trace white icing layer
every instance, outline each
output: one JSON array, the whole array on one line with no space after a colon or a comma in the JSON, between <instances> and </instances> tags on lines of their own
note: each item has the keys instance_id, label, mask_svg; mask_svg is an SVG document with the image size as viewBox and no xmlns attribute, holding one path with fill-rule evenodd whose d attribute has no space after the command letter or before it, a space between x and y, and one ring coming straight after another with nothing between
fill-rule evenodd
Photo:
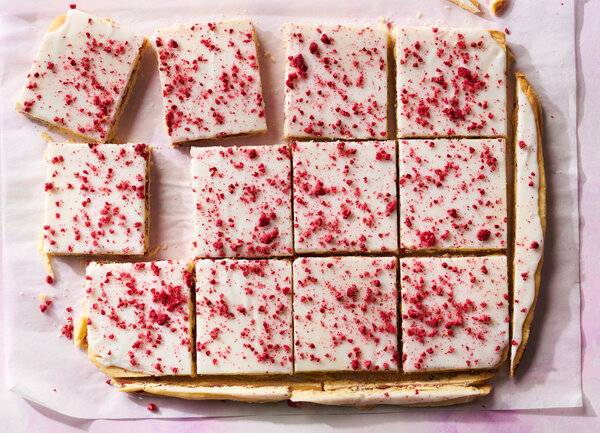
<instances>
[{"instance_id":1,"label":"white icing layer","mask_svg":"<svg viewBox=\"0 0 600 433\"><path fill-rule=\"evenodd\" d=\"M537 128L533 108L531 104L521 87L521 80L517 81L517 121L515 145L516 163L515 180L515 222L514 271L514 295L512 325L511 363L514 362L518 350L522 342L523 325L534 303L536 291L535 274L542 257L544 236L540 219L539 208L540 168L538 162L538 153L539 149Z\"/></svg>"},{"instance_id":2,"label":"white icing layer","mask_svg":"<svg viewBox=\"0 0 600 433\"><path fill-rule=\"evenodd\" d=\"M43 231L45 252L57 254L117 254L137 255L145 253L146 215L146 197L147 167L150 149L144 144L114 144L50 143L46 152L47 174L45 186L46 194L46 207Z\"/></svg>"},{"instance_id":3,"label":"white icing layer","mask_svg":"<svg viewBox=\"0 0 600 433\"><path fill-rule=\"evenodd\" d=\"M506 54L504 48L496 42L487 30L414 27L397 27L396 32L396 45L395 50L397 78L397 125L399 137L460 136L506 136L507 130L506 97Z\"/></svg>"},{"instance_id":4,"label":"white icing layer","mask_svg":"<svg viewBox=\"0 0 600 433\"><path fill-rule=\"evenodd\" d=\"M197 374L229 374L292 373L292 319L291 262L283 260L198 260L196 264L196 326Z\"/></svg>"},{"instance_id":5,"label":"white icing layer","mask_svg":"<svg viewBox=\"0 0 600 433\"><path fill-rule=\"evenodd\" d=\"M396 251L398 246L396 180L396 160L395 143L391 141L376 142L299 142L293 144L294 194L294 244L296 252L357 251Z\"/></svg>"},{"instance_id":6,"label":"white icing layer","mask_svg":"<svg viewBox=\"0 0 600 433\"><path fill-rule=\"evenodd\" d=\"M159 59L159 73L163 92L167 131L173 142L178 143L216 137L265 131L266 124L253 26L249 20L232 21L183 25L157 30L153 37Z\"/></svg>"},{"instance_id":7,"label":"white icing layer","mask_svg":"<svg viewBox=\"0 0 600 433\"><path fill-rule=\"evenodd\" d=\"M388 33L385 27L374 27L286 24L284 28L284 41L286 49L285 84L285 109L284 137L306 137L372 139L387 139L387 59Z\"/></svg>"},{"instance_id":8,"label":"white icing layer","mask_svg":"<svg viewBox=\"0 0 600 433\"><path fill-rule=\"evenodd\" d=\"M283 145L278 146L236 147L193 147L191 151L192 163L191 168L195 207L194 213L195 239L193 246L197 257L248 257L287 256L292 254L291 189L290 157L288 147Z\"/></svg>"},{"instance_id":9,"label":"white icing layer","mask_svg":"<svg viewBox=\"0 0 600 433\"><path fill-rule=\"evenodd\" d=\"M399 142L399 154L400 234L401 248L414 249L506 249L507 239L505 139L437 139L433 140L405 140Z\"/></svg>"},{"instance_id":10,"label":"white icing layer","mask_svg":"<svg viewBox=\"0 0 600 433\"><path fill-rule=\"evenodd\" d=\"M509 338L509 328L507 270L507 260L505 256L488 257L420 258L400 258L403 371L408 372L423 372L441 370L485 369L495 367L501 360Z\"/></svg>"},{"instance_id":11,"label":"white icing layer","mask_svg":"<svg viewBox=\"0 0 600 433\"><path fill-rule=\"evenodd\" d=\"M91 262L86 269L87 317L87 339L89 351L95 355L95 360L105 367L119 367L126 370L154 375L191 375L191 359L189 307L191 276L189 261L159 261L143 263L116 263L106 264Z\"/></svg>"},{"instance_id":12,"label":"white icing layer","mask_svg":"<svg viewBox=\"0 0 600 433\"><path fill-rule=\"evenodd\" d=\"M396 282L396 259L376 257L319 257L295 259L293 266L294 290L294 372L360 370L398 370Z\"/></svg>"},{"instance_id":13,"label":"white icing layer","mask_svg":"<svg viewBox=\"0 0 600 433\"><path fill-rule=\"evenodd\" d=\"M434 388L425 386L421 388L409 387L401 388L361 389L353 389L330 391L322 391L304 390L292 391L291 400L295 402L307 402L328 405L370 406L379 404L392 405L434 405L457 399L466 399L486 394L488 390L484 390L474 387L446 387Z\"/></svg>"},{"instance_id":14,"label":"white icing layer","mask_svg":"<svg viewBox=\"0 0 600 433\"><path fill-rule=\"evenodd\" d=\"M144 36L127 31L108 21L77 10L69 10L63 25L45 35L32 67L27 77L27 83L17 103L18 109L31 116L94 141L106 141L127 87L130 81L132 71L145 40Z\"/></svg>"},{"instance_id":15,"label":"white icing layer","mask_svg":"<svg viewBox=\"0 0 600 433\"><path fill-rule=\"evenodd\" d=\"M177 397L194 400L228 400L250 402L254 403L278 401L284 400L290 398L290 393L289 386L285 385L280 386L274 385L259 386L229 385L218 386L218 385L211 386L193 385L189 386L172 384L158 383L145 383L141 384L135 383L122 385L120 390L126 392L135 392L142 391L153 394Z\"/></svg>"}]
</instances>

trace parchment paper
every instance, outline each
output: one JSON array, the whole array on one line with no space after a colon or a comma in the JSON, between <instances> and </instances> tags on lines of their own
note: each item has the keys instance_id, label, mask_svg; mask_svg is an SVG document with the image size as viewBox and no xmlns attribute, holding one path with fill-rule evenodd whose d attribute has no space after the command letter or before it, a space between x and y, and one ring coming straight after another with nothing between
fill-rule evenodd
<instances>
[{"instance_id":1,"label":"parchment paper","mask_svg":"<svg viewBox=\"0 0 600 433\"><path fill-rule=\"evenodd\" d=\"M548 228L541 291L528 348L515 379L510 380L505 367L489 397L461 408L522 409L581 406L582 401L580 372L579 247L577 192L576 91L574 43L574 14L572 2L549 0L543 2L513 1L500 19L486 13L479 18L442 0L426 1L305 0L300 2L222 0L214 2L131 0L119 4L95 0L78 3L78 7L150 36L156 27L246 15L253 19L260 43L260 61L269 130L268 134L210 143L214 144L274 144L282 141L283 64L282 25L285 21L351 23L375 22L381 17L402 25L439 25L509 29L508 42L516 60L511 70L524 72L540 95L544 111L544 141L548 190ZM69 416L90 418L189 417L280 414L351 413L354 409L302 405L293 409L284 404L253 405L228 402L192 402L175 399L133 396L120 393L105 383L106 378L88 360L86 354L58 335L69 305L77 316L81 309L84 263L78 259L58 258L51 260L56 276L54 285L45 284L46 271L38 250L38 236L43 220L45 163L42 159L46 144L39 134L47 129L17 114L13 107L41 39L52 18L68 9L68 1L28 1L3 3L0 25L1 189L3 225L2 243L2 296L8 388L22 396ZM141 73L118 129L119 140L154 144L154 164L151 174L151 248L166 246L151 259L188 257L192 230L188 148L170 149L164 126L154 51L148 50L143 60ZM53 294L54 304L43 315L38 309L40 293ZM408 409L380 406L372 412L401 412ZM148 412L145 406L151 401L159 407L158 413ZM55 140L64 139L58 133L49 132Z\"/></svg>"}]
</instances>

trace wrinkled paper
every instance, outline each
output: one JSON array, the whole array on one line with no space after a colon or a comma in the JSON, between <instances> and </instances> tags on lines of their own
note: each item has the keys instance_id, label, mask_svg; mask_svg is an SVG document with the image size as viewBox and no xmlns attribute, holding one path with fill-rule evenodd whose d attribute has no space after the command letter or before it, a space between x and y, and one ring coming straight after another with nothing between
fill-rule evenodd
<instances>
[{"instance_id":1,"label":"wrinkled paper","mask_svg":"<svg viewBox=\"0 0 600 433\"><path fill-rule=\"evenodd\" d=\"M477 17L443 0L431 0L427 2L373 0L369 2L356 0L285 2L270 1L168 2L130 0L127 7L113 2L90 0L78 6L84 11L115 20L119 24L150 37L155 28L181 23L249 16L255 24L260 44L259 55L269 133L249 137L212 141L208 144L273 144L282 142L284 63L282 28L284 22L375 23L386 19L398 25L429 25L510 29L507 41L516 60L511 70L524 72L540 96L544 111L544 147L548 188L548 225L542 284L529 344L515 380L509 379L506 363L490 396L460 408L525 409L581 406L578 213L577 198L576 85L574 43L574 8L572 3L546 0L541 8L539 2L512 2L501 18L490 16L489 12ZM353 413L356 409L303 405L293 409L284 403L256 405L216 401L209 402L126 395L105 384L106 377L88 361L87 354L59 335L65 321L67 305L72 307L74 317L80 313L85 262L78 258L52 258L55 284L45 284L46 270L38 250L38 237L43 223L45 164L42 156L47 145L40 135L46 128L16 113L13 107L42 37L53 18L65 11L66 1L29 1L3 3L0 26L1 120L1 172L3 227L2 296L8 388L24 397L59 412L81 418L189 417L280 414ZM144 142L154 145L151 175L151 249L159 248L152 259L189 257L192 237L192 206L188 147L171 149L163 124L162 103L154 51L149 48L143 59L140 74L117 132L121 142ZM38 310L40 292L49 295L55 303L43 314ZM371 412L390 412L416 409L379 406ZM157 414L145 409L149 399L159 407ZM66 139L57 132L48 131L55 141ZM514 89L514 78L508 84Z\"/></svg>"}]
</instances>

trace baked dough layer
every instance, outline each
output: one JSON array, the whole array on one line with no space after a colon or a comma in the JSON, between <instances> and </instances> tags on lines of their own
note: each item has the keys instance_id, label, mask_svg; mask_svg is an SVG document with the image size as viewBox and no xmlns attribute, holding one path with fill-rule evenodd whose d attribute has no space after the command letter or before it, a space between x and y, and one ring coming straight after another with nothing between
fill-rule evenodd
<instances>
[{"instance_id":1,"label":"baked dough layer","mask_svg":"<svg viewBox=\"0 0 600 433\"><path fill-rule=\"evenodd\" d=\"M334 374L320 374L272 377L259 376L233 377L199 377L192 379L172 377L164 378L115 378L111 383L123 392L136 392L148 394L174 397L191 400L228 400L255 403L262 403L286 400L328 405L338 405L362 407L380 404L407 406L442 406L465 403L490 393L492 386L485 385L485 381L493 376L495 372L489 371L476 374L442 375L429 375L416 378L395 374L396 379L390 378L390 374L360 374L352 379L347 379L348 375Z\"/></svg>"}]
</instances>

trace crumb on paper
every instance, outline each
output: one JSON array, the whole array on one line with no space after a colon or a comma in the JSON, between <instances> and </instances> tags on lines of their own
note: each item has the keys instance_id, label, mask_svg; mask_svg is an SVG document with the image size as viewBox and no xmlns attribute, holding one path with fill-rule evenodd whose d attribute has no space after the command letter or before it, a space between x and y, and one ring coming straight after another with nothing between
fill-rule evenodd
<instances>
[{"instance_id":1,"label":"crumb on paper","mask_svg":"<svg viewBox=\"0 0 600 433\"><path fill-rule=\"evenodd\" d=\"M74 331L73 319L71 316L67 316L65 320L65 324L60 328L60 336L63 336L69 340L73 340L73 329Z\"/></svg>"},{"instance_id":2,"label":"crumb on paper","mask_svg":"<svg viewBox=\"0 0 600 433\"><path fill-rule=\"evenodd\" d=\"M152 256L156 255L161 248L162 247L158 246L157 247L150 251L147 255L148 257L152 257Z\"/></svg>"},{"instance_id":3,"label":"crumb on paper","mask_svg":"<svg viewBox=\"0 0 600 433\"><path fill-rule=\"evenodd\" d=\"M53 304L53 301L49 300L45 300L45 301L40 303L39 308L39 309L41 313L45 313L48 308Z\"/></svg>"},{"instance_id":4,"label":"crumb on paper","mask_svg":"<svg viewBox=\"0 0 600 433\"><path fill-rule=\"evenodd\" d=\"M509 0L491 0L489 7L492 14L496 16L500 14L507 4Z\"/></svg>"},{"instance_id":5,"label":"crumb on paper","mask_svg":"<svg viewBox=\"0 0 600 433\"><path fill-rule=\"evenodd\" d=\"M390 29L392 26L392 20L391 18L386 16L386 17L379 16L377 19L377 21L380 25L386 27L384 28Z\"/></svg>"},{"instance_id":6,"label":"crumb on paper","mask_svg":"<svg viewBox=\"0 0 600 433\"><path fill-rule=\"evenodd\" d=\"M423 15L421 12L417 12L416 16L419 20Z\"/></svg>"},{"instance_id":7,"label":"crumb on paper","mask_svg":"<svg viewBox=\"0 0 600 433\"><path fill-rule=\"evenodd\" d=\"M168 245L166 244L162 246L162 250L167 250L168 249Z\"/></svg>"},{"instance_id":8,"label":"crumb on paper","mask_svg":"<svg viewBox=\"0 0 600 433\"><path fill-rule=\"evenodd\" d=\"M43 131L40 134L43 139L48 143L54 142L53 138L47 133Z\"/></svg>"},{"instance_id":9,"label":"crumb on paper","mask_svg":"<svg viewBox=\"0 0 600 433\"><path fill-rule=\"evenodd\" d=\"M479 14L481 12L479 8L479 2L476 0L447 0L470 12L475 14Z\"/></svg>"},{"instance_id":10,"label":"crumb on paper","mask_svg":"<svg viewBox=\"0 0 600 433\"><path fill-rule=\"evenodd\" d=\"M275 63L275 58L271 55L270 51L265 51L264 55L265 57L269 57L272 62Z\"/></svg>"},{"instance_id":11,"label":"crumb on paper","mask_svg":"<svg viewBox=\"0 0 600 433\"><path fill-rule=\"evenodd\" d=\"M46 299L46 294L44 293L40 293L39 295L39 299L40 303L45 303Z\"/></svg>"}]
</instances>

